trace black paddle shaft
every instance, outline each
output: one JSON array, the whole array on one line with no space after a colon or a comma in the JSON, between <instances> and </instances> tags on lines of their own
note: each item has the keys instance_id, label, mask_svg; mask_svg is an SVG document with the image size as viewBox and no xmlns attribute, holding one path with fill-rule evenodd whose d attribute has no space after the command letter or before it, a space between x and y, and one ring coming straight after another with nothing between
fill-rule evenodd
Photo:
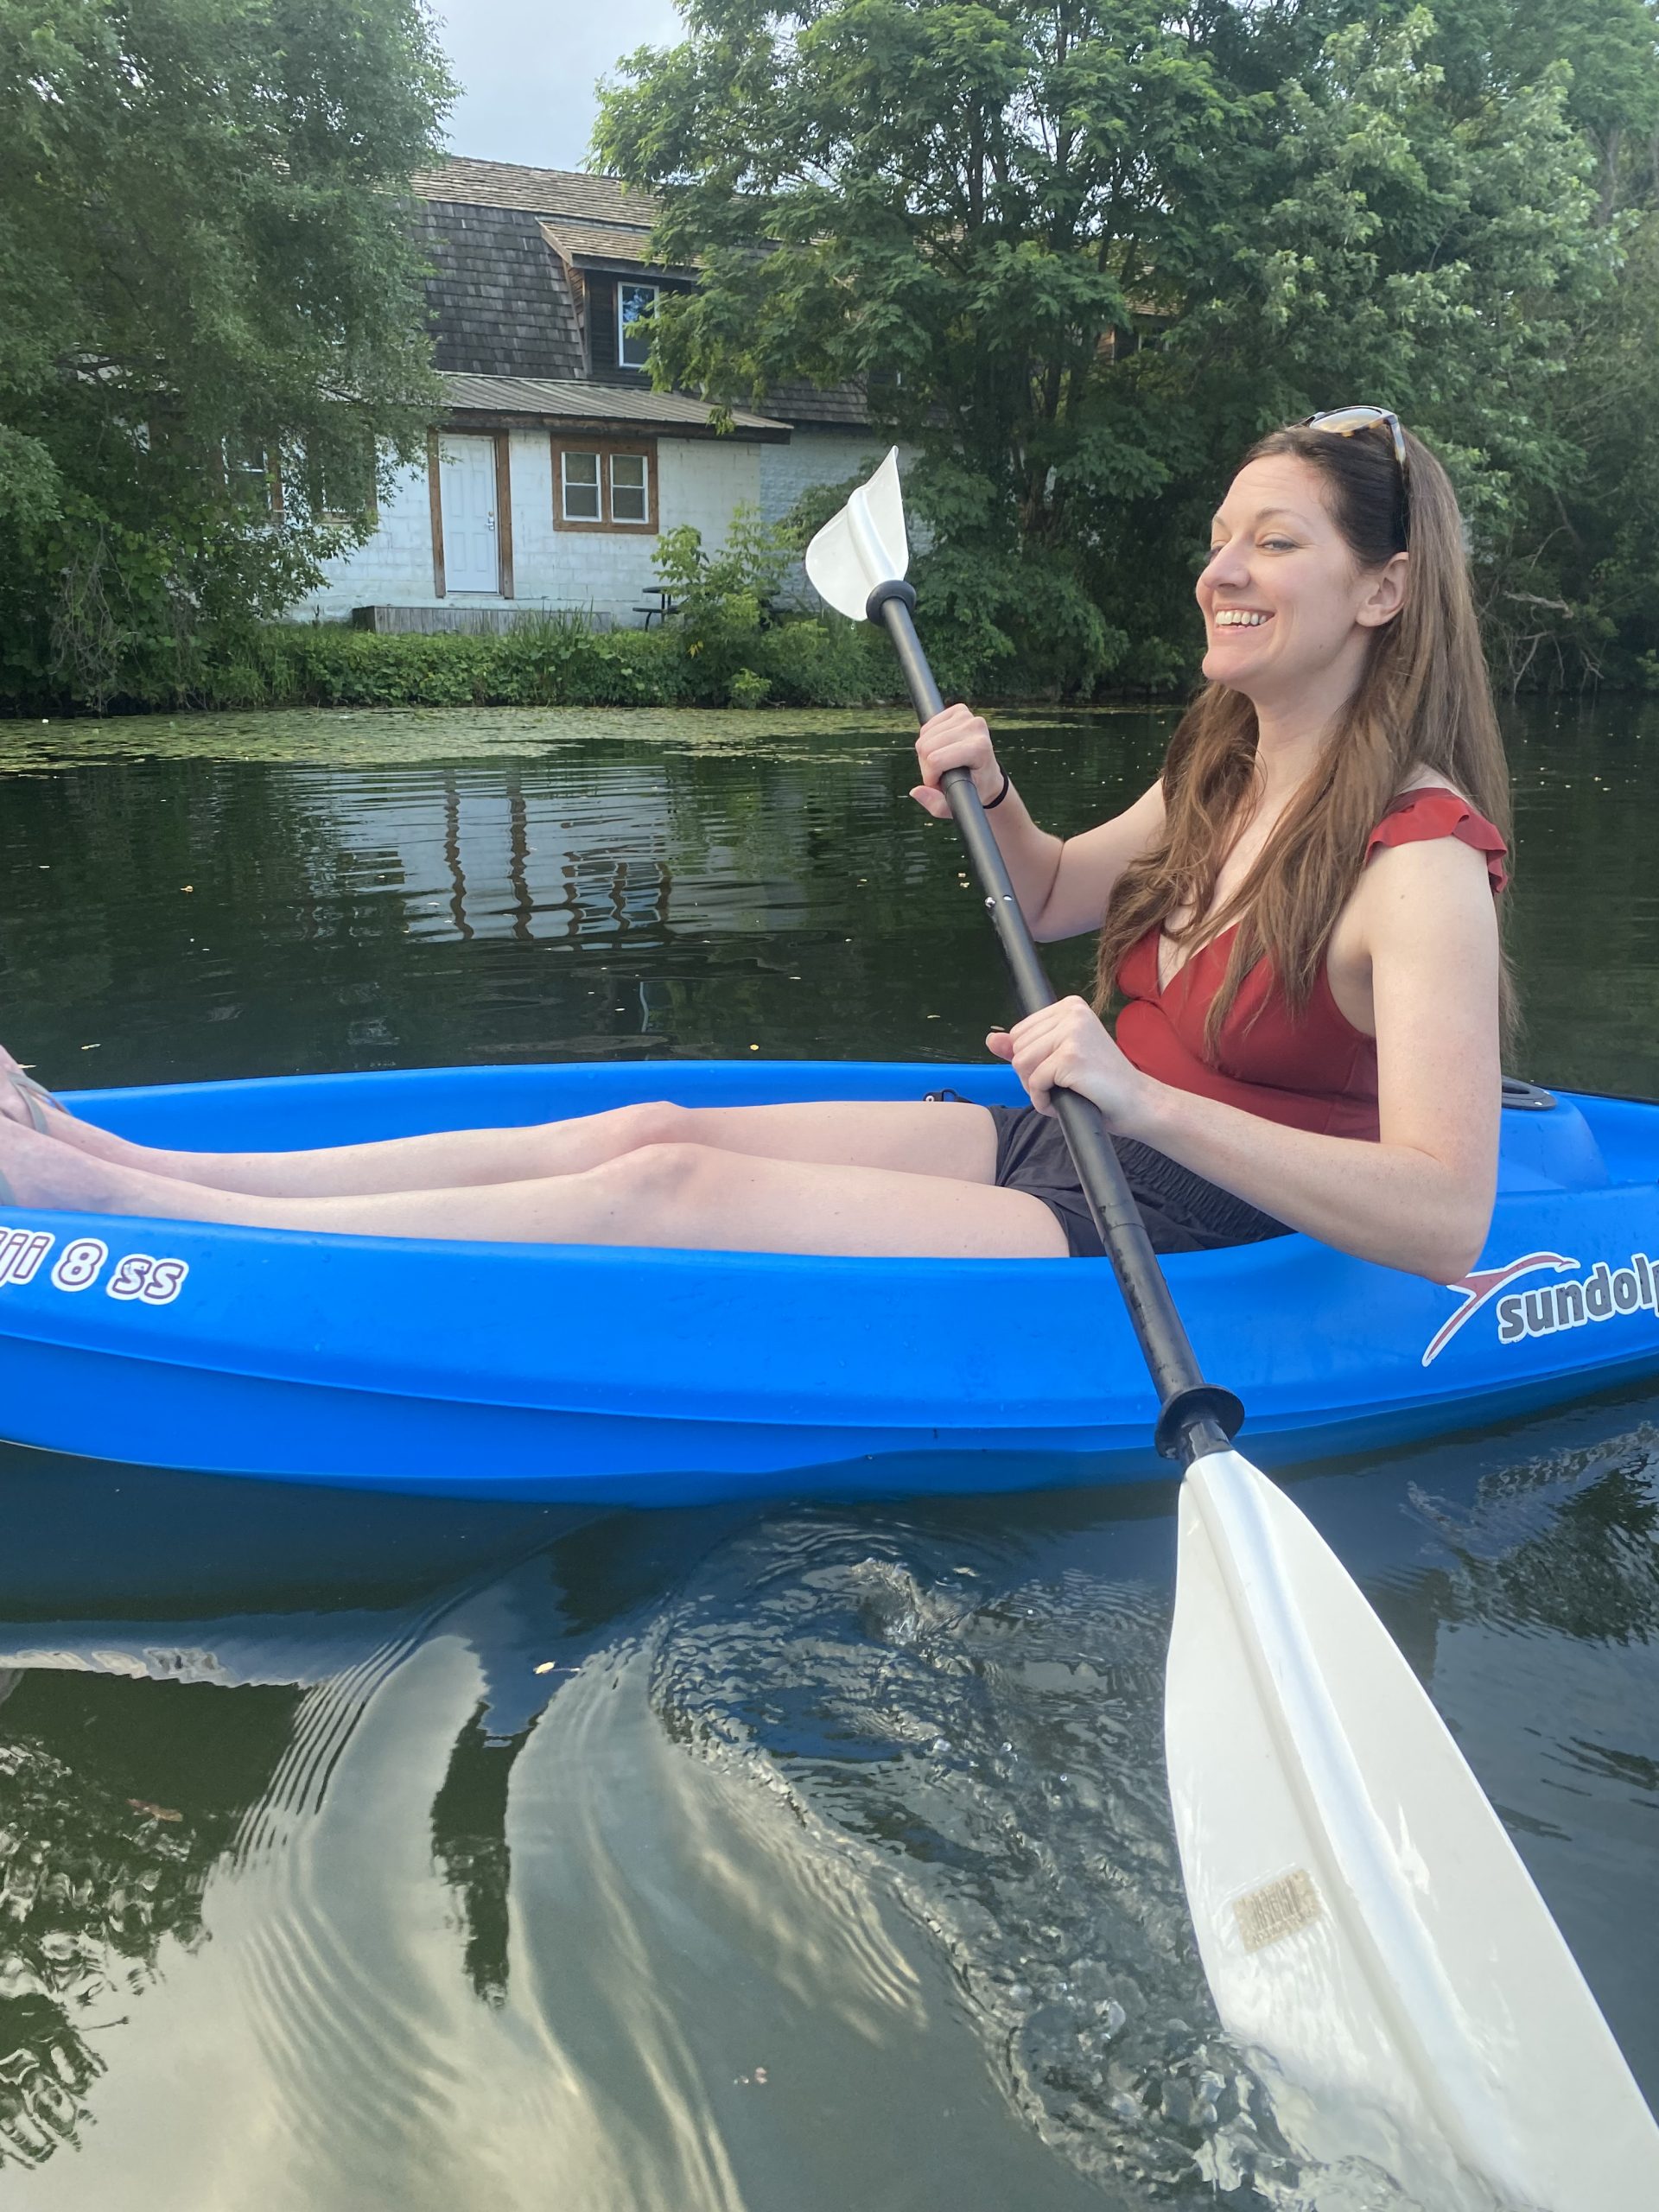
<instances>
[{"instance_id":1,"label":"black paddle shaft","mask_svg":"<svg viewBox=\"0 0 1659 2212\"><path fill-rule=\"evenodd\" d=\"M1164 1455L1190 1460L1226 1446L1242 1424L1244 1409L1232 1393L1205 1382L1099 1112L1084 1096L1057 1087L1052 1102L1161 1402L1155 1441ZM1030 1015L1056 1001L970 773L959 767L947 772L942 782L1002 950L1022 1014ZM897 581L882 583L870 594L867 613L888 629L919 721L926 721L944 707L914 627L914 589Z\"/></svg>"}]
</instances>

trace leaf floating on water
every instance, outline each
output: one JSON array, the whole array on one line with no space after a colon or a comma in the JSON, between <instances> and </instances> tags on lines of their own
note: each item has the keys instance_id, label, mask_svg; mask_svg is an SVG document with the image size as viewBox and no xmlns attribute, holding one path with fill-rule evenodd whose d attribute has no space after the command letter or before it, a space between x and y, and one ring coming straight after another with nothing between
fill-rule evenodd
<instances>
[{"instance_id":1,"label":"leaf floating on water","mask_svg":"<svg viewBox=\"0 0 1659 2212\"><path fill-rule=\"evenodd\" d=\"M181 1822L183 1816L181 1811L136 1798L130 1798L126 1801L131 1808L150 1818L169 1823Z\"/></svg>"}]
</instances>

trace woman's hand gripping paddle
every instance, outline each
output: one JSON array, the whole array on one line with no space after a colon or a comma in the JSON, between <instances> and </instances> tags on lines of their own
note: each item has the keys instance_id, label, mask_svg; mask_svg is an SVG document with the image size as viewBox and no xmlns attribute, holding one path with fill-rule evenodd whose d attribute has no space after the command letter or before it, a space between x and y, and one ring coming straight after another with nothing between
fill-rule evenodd
<instances>
[{"instance_id":1,"label":"woman's hand gripping paddle","mask_svg":"<svg viewBox=\"0 0 1659 2212\"><path fill-rule=\"evenodd\" d=\"M1183 1872L1203 1962L1223 2024L1294 2085L1297 2131L1306 2150L1323 2158L1369 2155L1440 2207L1510 2205L1531 2212L1599 2212L1659 2204L1659 2132L1548 1908L1426 1694L1351 1578L1300 1510L1230 1444L1243 1414L1232 1395L1205 1382L1096 1109L1082 1096L1057 1090L1053 1103L1162 1403L1156 1444L1185 1465L1166 1713L1167 1765ZM895 452L808 547L807 575L838 612L887 626L920 720L944 705L916 635ZM1053 1001L1052 992L970 775L957 768L942 779L1027 1015Z\"/></svg>"}]
</instances>

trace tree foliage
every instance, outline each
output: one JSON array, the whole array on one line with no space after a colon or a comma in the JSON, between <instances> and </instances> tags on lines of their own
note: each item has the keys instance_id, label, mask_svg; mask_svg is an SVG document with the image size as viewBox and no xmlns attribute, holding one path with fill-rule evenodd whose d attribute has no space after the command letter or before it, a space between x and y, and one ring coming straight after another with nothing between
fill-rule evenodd
<instances>
[{"instance_id":1,"label":"tree foliage","mask_svg":"<svg viewBox=\"0 0 1659 2212\"><path fill-rule=\"evenodd\" d=\"M1338 0L686 0L683 42L632 55L607 95L597 143L607 163L663 196L662 240L673 260L704 259L706 284L658 310L657 373L732 399L796 376L863 381L878 422L918 450L912 493L932 534L919 580L933 620L1012 685L1178 681L1192 664L1190 587L1210 508L1243 446L1268 426L1360 397L1393 406L1447 459L1465 498L1494 648L1514 674L1630 673L1659 643L1648 608L1659 580L1659 441L1647 388L1659 374L1659 235L1654 234L1659 93L1653 11L1643 0L1462 0L1442 10Z\"/></svg>"},{"instance_id":2,"label":"tree foliage","mask_svg":"<svg viewBox=\"0 0 1659 2212\"><path fill-rule=\"evenodd\" d=\"M371 530L375 479L416 449L435 402L415 261L391 190L431 151L449 87L420 0L0 0L0 689L56 683L93 700L165 665L204 626L276 610L315 581L320 560Z\"/></svg>"}]
</instances>

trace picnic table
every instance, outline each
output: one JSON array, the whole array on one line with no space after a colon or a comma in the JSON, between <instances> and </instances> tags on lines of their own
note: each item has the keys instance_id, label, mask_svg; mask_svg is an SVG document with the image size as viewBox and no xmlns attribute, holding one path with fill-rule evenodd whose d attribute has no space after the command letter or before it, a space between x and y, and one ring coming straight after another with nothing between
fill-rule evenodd
<instances>
[{"instance_id":1,"label":"picnic table","mask_svg":"<svg viewBox=\"0 0 1659 2212\"><path fill-rule=\"evenodd\" d=\"M632 610L643 616L642 627L648 630L653 619L662 622L677 610L677 602L668 588L659 587L645 588L645 598L656 601L655 606L638 605Z\"/></svg>"}]
</instances>

